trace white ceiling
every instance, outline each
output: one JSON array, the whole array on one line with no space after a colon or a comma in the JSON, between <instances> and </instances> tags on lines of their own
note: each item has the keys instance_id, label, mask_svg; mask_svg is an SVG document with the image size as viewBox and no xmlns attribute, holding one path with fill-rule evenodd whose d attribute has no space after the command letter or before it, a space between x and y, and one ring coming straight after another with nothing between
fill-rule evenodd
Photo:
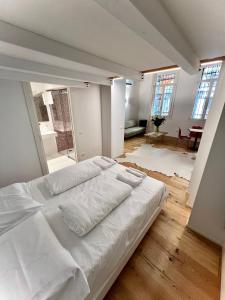
<instances>
[{"instance_id":1,"label":"white ceiling","mask_svg":"<svg viewBox=\"0 0 225 300\"><path fill-rule=\"evenodd\" d=\"M0 0L0 20L4 21L30 31L65 44L90 53L107 60L138 71L175 64L171 60L150 45L152 43L146 41L139 35L122 23L123 19L120 21L104 9L93 0ZM200 59L225 55L225 0L156 0L161 2L177 26L180 32L189 43L191 47ZM0 53L46 64L102 76L109 77L118 74L112 70L66 59L65 58L34 51L30 49L21 47L17 45L9 44L0 41ZM127 0L116 0L119 1L129 1ZM149 5L154 2L149 1Z\"/></svg>"},{"instance_id":2,"label":"white ceiling","mask_svg":"<svg viewBox=\"0 0 225 300\"><path fill-rule=\"evenodd\" d=\"M173 64L170 60L152 47L145 41L102 8L95 2L91 0L10 0L0 0L0 19L9 23L34 32L46 37L53 39L80 49L139 71Z\"/></svg>"},{"instance_id":3,"label":"white ceiling","mask_svg":"<svg viewBox=\"0 0 225 300\"><path fill-rule=\"evenodd\" d=\"M185 36L192 46L193 49L196 53L201 59L207 58L211 58L225 55L225 0L161 0L161 2L164 6L168 12Z\"/></svg>"}]
</instances>

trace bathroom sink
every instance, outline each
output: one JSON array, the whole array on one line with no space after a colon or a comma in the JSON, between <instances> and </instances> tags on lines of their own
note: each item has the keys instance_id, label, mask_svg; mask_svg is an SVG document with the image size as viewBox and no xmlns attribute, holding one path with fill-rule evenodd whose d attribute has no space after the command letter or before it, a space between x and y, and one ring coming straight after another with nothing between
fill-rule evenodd
<instances>
[{"instance_id":1,"label":"bathroom sink","mask_svg":"<svg viewBox=\"0 0 225 300\"><path fill-rule=\"evenodd\" d=\"M57 133L54 131L45 131L41 132L42 137L43 136L50 135L55 135L56 137Z\"/></svg>"}]
</instances>

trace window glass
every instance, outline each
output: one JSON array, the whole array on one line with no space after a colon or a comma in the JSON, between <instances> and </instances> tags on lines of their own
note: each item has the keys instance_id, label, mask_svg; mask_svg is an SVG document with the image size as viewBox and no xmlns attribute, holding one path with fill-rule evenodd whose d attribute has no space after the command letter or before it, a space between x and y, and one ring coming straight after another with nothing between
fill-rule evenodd
<instances>
[{"instance_id":1,"label":"window glass","mask_svg":"<svg viewBox=\"0 0 225 300\"><path fill-rule=\"evenodd\" d=\"M196 97L192 114L192 118L197 119L207 119L212 103L216 87L217 82L219 75L221 67L221 66L220 62L219 64L209 65L203 68L202 73L201 81L198 88Z\"/></svg>"},{"instance_id":2,"label":"window glass","mask_svg":"<svg viewBox=\"0 0 225 300\"><path fill-rule=\"evenodd\" d=\"M171 113L172 102L175 82L176 72L173 72L169 73L160 73L156 75L156 79L155 86L153 102L152 107L152 115L156 115L167 116Z\"/></svg>"}]
</instances>

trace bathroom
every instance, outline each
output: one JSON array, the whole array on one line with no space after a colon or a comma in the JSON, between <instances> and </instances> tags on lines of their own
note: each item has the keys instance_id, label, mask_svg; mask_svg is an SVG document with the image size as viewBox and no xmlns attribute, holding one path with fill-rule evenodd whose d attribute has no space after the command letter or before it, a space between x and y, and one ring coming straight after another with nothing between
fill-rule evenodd
<instances>
[{"instance_id":1,"label":"bathroom","mask_svg":"<svg viewBox=\"0 0 225 300\"><path fill-rule=\"evenodd\" d=\"M39 125L40 133L48 168L50 173L67 166L73 165L77 160L75 148L73 124L70 99L69 90L66 86L38 83L31 83L31 87L33 95L37 119Z\"/></svg>"}]
</instances>

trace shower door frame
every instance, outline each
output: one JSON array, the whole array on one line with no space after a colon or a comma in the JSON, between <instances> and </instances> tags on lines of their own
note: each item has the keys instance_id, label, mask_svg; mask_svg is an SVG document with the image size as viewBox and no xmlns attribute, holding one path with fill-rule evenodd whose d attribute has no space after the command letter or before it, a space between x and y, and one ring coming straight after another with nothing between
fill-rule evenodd
<instances>
[{"instance_id":1,"label":"shower door frame","mask_svg":"<svg viewBox=\"0 0 225 300\"><path fill-rule=\"evenodd\" d=\"M42 174L45 175L49 174L49 172L46 155L44 149L42 138L39 125L38 126L38 121L37 114L34 102L34 99L32 91L30 82L22 82L23 90L26 102L27 109L33 133L34 139L36 144L38 156L40 163L42 171ZM77 150L75 138L74 123L72 111L71 99L70 90L71 89L67 88L68 94L68 99L70 114L72 125L71 123L72 131L72 135L74 147L74 153L75 151L74 160L76 162L78 162L77 155Z\"/></svg>"}]
</instances>

